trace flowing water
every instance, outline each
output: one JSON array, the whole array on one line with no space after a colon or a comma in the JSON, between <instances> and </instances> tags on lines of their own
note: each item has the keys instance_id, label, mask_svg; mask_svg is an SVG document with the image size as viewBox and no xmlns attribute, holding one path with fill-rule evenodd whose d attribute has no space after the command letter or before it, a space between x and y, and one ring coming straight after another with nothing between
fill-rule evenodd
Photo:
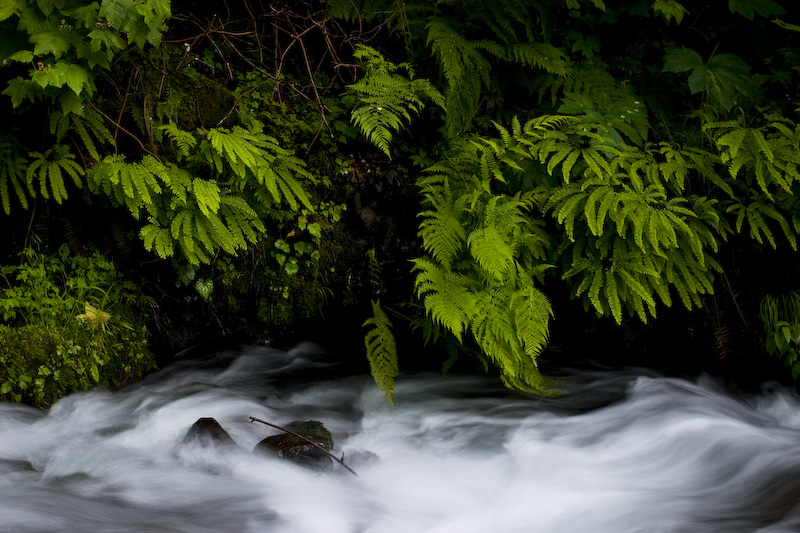
<instances>
[{"instance_id":1,"label":"flowing water","mask_svg":"<svg viewBox=\"0 0 800 533\"><path fill-rule=\"evenodd\" d=\"M316 346L302 345L287 352L259 346L171 366L120 392L96 391L68 396L46 412L19 405L0 405L0 532L287 532L291 533L424 532L545 532L567 533L800 531L800 397L775 385L758 395L732 395L709 377L692 380L661 377L641 371L582 372L571 377L569 396L553 401L510 394L488 378L426 375L402 376L398 381L397 408L391 408L368 377L340 372ZM248 420L252 416L279 424L308 419L322 420L335 436L336 451L359 476L337 465L331 473L318 473L281 460L251 455L251 450L263 437L279 432ZM200 417L215 417L242 449L216 450L182 443L188 428Z\"/></svg>"}]
</instances>

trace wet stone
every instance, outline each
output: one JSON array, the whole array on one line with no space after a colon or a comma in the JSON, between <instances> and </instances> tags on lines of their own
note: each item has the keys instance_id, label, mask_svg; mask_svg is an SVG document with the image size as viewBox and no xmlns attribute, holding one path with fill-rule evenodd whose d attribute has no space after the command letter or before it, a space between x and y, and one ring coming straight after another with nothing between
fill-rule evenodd
<instances>
[{"instance_id":1,"label":"wet stone","mask_svg":"<svg viewBox=\"0 0 800 533\"><path fill-rule=\"evenodd\" d=\"M329 455L304 439L290 433L282 433L264 439L258 443L253 451L256 455L280 457L312 469L322 471L330 471L333 467L333 461ZM297 421L288 424L286 428L306 438L326 450L332 450L334 443L330 431L319 421L310 420L305 422Z\"/></svg>"},{"instance_id":2,"label":"wet stone","mask_svg":"<svg viewBox=\"0 0 800 533\"><path fill-rule=\"evenodd\" d=\"M210 417L198 419L187 432L184 438L184 443L190 443L204 447L225 448L238 448L237 444L215 419Z\"/></svg>"}]
</instances>

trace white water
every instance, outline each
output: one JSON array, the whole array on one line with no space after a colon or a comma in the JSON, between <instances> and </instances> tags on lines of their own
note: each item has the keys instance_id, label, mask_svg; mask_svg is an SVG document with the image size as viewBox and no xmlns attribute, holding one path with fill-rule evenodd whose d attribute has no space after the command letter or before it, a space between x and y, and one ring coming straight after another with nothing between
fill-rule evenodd
<instances>
[{"instance_id":1,"label":"white water","mask_svg":"<svg viewBox=\"0 0 800 533\"><path fill-rule=\"evenodd\" d=\"M800 397L776 386L759 396L734 398L708 378L693 382L619 371L577 376L573 381L574 394L555 401L512 396L487 379L472 377L405 376L399 379L396 408L392 409L367 377L340 377L309 344L288 352L259 347L220 355L211 360L176 365L120 392L95 391L66 397L46 413L18 405L0 405L0 532L286 532L290 533L499 532L610 533L800 531ZM357 478L337 465L331 474L320 474L274 459L250 455L257 441L278 431L249 421L249 415L279 424L314 418L323 421L334 434L338 452L358 474ZM239 451L215 452L181 443L187 429L200 417L215 417L243 449Z\"/></svg>"}]
</instances>

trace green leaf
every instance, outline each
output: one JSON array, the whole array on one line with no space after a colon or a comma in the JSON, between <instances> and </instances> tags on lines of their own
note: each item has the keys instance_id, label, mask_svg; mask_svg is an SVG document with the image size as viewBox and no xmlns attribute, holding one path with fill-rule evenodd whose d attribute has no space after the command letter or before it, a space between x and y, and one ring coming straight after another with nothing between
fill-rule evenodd
<instances>
[{"instance_id":1,"label":"green leaf","mask_svg":"<svg viewBox=\"0 0 800 533\"><path fill-rule=\"evenodd\" d=\"M195 288L202 298L207 300L211 295L214 288L213 279L200 279L195 282Z\"/></svg>"},{"instance_id":2,"label":"green leaf","mask_svg":"<svg viewBox=\"0 0 800 533\"><path fill-rule=\"evenodd\" d=\"M692 49L686 48L672 49L667 51L664 57L664 65L663 72L683 72L695 69L703 65L704 63L700 55Z\"/></svg>"},{"instance_id":3,"label":"green leaf","mask_svg":"<svg viewBox=\"0 0 800 533\"><path fill-rule=\"evenodd\" d=\"M396 72L402 68L384 59L382 55L372 48L358 44L353 57L361 61L361 65L365 70L365 76L355 84L349 85L348 89L358 95L361 105L352 112L351 119L354 125L358 126L364 136L391 158L390 145L394 133L400 130L404 123L410 121L413 114L418 114L425 105L423 99L429 99L441 107L446 105L443 96L425 79L412 80L413 76L405 77Z\"/></svg>"},{"instance_id":4,"label":"green leaf","mask_svg":"<svg viewBox=\"0 0 800 533\"><path fill-rule=\"evenodd\" d=\"M655 12L659 13L665 17L667 21L674 18L677 23L680 24L684 16L688 12L685 7L675 0L655 0L652 7Z\"/></svg>"},{"instance_id":5,"label":"green leaf","mask_svg":"<svg viewBox=\"0 0 800 533\"><path fill-rule=\"evenodd\" d=\"M14 53L9 56L7 60L13 61L27 63L32 61L34 57L34 53L29 50L21 50Z\"/></svg>"},{"instance_id":6,"label":"green leaf","mask_svg":"<svg viewBox=\"0 0 800 533\"><path fill-rule=\"evenodd\" d=\"M791 31L800 32L800 25L792 24L779 19L773 19L772 22L785 29L787 29Z\"/></svg>"},{"instance_id":7,"label":"green leaf","mask_svg":"<svg viewBox=\"0 0 800 533\"><path fill-rule=\"evenodd\" d=\"M66 61L59 61L51 65L46 66L43 70L35 70L30 78L41 87L45 88L49 86L58 87L68 86L75 94L79 94L85 89L92 91L89 74L87 70L80 66Z\"/></svg>"},{"instance_id":8,"label":"green leaf","mask_svg":"<svg viewBox=\"0 0 800 533\"><path fill-rule=\"evenodd\" d=\"M800 375L800 361L793 363L791 370L792 375L793 379L797 380Z\"/></svg>"},{"instance_id":9,"label":"green leaf","mask_svg":"<svg viewBox=\"0 0 800 533\"><path fill-rule=\"evenodd\" d=\"M30 36L30 40L34 45L33 53L38 56L52 55L57 59L68 52L72 48L72 43L70 37L70 33L58 30L49 32L37 33Z\"/></svg>"},{"instance_id":10,"label":"green leaf","mask_svg":"<svg viewBox=\"0 0 800 533\"><path fill-rule=\"evenodd\" d=\"M7 19L16 14L22 9L25 3L21 0L2 0L0 3L0 22Z\"/></svg>"},{"instance_id":11,"label":"green leaf","mask_svg":"<svg viewBox=\"0 0 800 533\"><path fill-rule=\"evenodd\" d=\"M733 13L738 13L753 21L755 13L763 17L768 17L771 15L783 15L787 12L778 4L772 0L729 0L729 10Z\"/></svg>"},{"instance_id":12,"label":"green leaf","mask_svg":"<svg viewBox=\"0 0 800 533\"><path fill-rule=\"evenodd\" d=\"M40 90L37 84L30 80L24 79L20 77L15 77L8 82L8 85L2 94L6 95L11 97L12 105L14 107L18 107L25 100L35 101L34 100Z\"/></svg>"}]
</instances>

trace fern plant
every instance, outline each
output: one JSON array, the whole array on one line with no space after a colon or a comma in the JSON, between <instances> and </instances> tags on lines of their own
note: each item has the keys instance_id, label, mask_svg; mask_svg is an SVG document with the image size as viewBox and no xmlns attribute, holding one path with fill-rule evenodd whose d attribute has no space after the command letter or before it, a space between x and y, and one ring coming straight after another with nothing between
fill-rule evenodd
<instances>
[{"instance_id":1,"label":"fern plant","mask_svg":"<svg viewBox=\"0 0 800 533\"><path fill-rule=\"evenodd\" d=\"M504 380L511 385L544 394L551 390L547 381L540 375L534 360L546 342L552 309L546 297L537 287L537 280L550 265L546 262L547 237L539 223L526 215L533 206L533 197L529 195L508 196L491 192L498 179L502 179L501 164L514 162L486 144L464 142L453 152L453 157L430 168L420 182L426 208L421 214L420 233L424 250L430 255L414 260L416 291L434 322L450 331L461 342L465 334L469 334L482 352L500 369Z\"/></svg>"},{"instance_id":2,"label":"fern plant","mask_svg":"<svg viewBox=\"0 0 800 533\"><path fill-rule=\"evenodd\" d=\"M178 252L193 265L209 262L217 249L232 255L260 240L266 231L265 220L279 213L281 203L293 211L303 208L313 210L313 206L303 184L315 181L302 162L267 135L237 127L233 129L212 129L199 137L168 124L160 129L175 143L177 162L164 162L150 155L144 156L140 162L128 162L121 156L107 156L90 170L89 183L91 192L105 195L116 205L127 208L135 219L147 218L140 232L145 248L163 258L171 257ZM197 174L214 177L204 179Z\"/></svg>"},{"instance_id":3,"label":"fern plant","mask_svg":"<svg viewBox=\"0 0 800 533\"><path fill-rule=\"evenodd\" d=\"M627 312L645 321L656 314L658 302L670 306L676 296L686 308L702 305L701 296L713 292L714 275L720 268L713 256L718 248L720 213L715 201L696 195L680 196L684 185L669 164L642 150L588 130L580 120L565 116L544 116L523 125L514 120L510 131L498 126L499 138L480 138L456 146L446 160L432 167L420 182L426 201L419 229L428 258L416 259L417 291L432 319L461 338L467 331L502 372L508 383L537 390L547 386L536 370L535 357L545 345L551 308L535 283L552 266L548 260L555 259L565 280L588 307L619 322ZM525 160L538 163L558 181L542 183L528 192L497 194L524 168ZM550 214L558 230L546 232L542 217ZM675 150L662 145L661 150L675 158Z\"/></svg>"}]
</instances>

